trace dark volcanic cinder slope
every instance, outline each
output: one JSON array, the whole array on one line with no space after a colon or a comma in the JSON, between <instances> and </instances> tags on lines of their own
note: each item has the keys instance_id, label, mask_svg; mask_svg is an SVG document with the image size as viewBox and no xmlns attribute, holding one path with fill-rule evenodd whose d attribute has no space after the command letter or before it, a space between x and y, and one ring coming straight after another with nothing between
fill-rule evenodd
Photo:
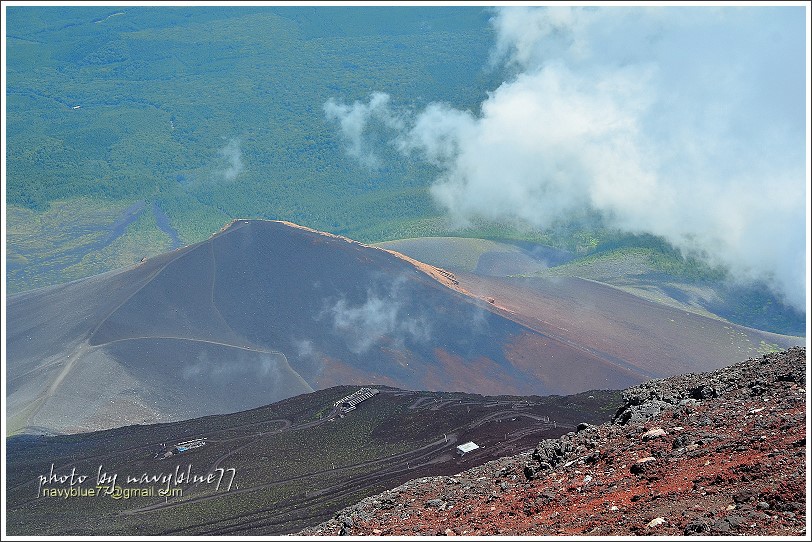
<instances>
[{"instance_id":1,"label":"dark volcanic cinder slope","mask_svg":"<svg viewBox=\"0 0 812 542\"><path fill-rule=\"evenodd\" d=\"M236 221L211 239L150 260L133 268L12 297L8 300L8 399L9 431L72 432L238 411L335 384L371 382L413 389L454 390L494 394L566 394L592 389L619 389L652 375L628 362L527 327L506 317L507 313L459 290L452 276L399 255L334 236L276 221Z\"/></svg>"},{"instance_id":2,"label":"dark volcanic cinder slope","mask_svg":"<svg viewBox=\"0 0 812 542\"><path fill-rule=\"evenodd\" d=\"M611 424L592 426L586 424L558 439L545 440L527 454L499 459L452 477L421 478L365 500L337 514L334 519L299 534L310 535L510 535L673 536L682 535L795 536L802 540L807 534L806 438L806 350L794 347L788 351L742 362L711 373L685 375L646 383L623 392L624 402Z\"/></svg>"}]
</instances>

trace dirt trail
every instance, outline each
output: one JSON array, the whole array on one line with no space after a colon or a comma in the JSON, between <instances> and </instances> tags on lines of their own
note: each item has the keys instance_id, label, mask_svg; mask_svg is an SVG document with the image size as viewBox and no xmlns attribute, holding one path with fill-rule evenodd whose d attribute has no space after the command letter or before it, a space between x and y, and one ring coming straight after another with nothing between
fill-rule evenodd
<instances>
[{"instance_id":1,"label":"dirt trail","mask_svg":"<svg viewBox=\"0 0 812 542\"><path fill-rule=\"evenodd\" d=\"M91 349L90 345L83 341L77 345L73 352L69 357L63 368L54 380L44 392L31 402L33 408L26 418L25 425L31 425L31 421L36 415L45 405L50 397L52 397L64 380L74 367L77 361Z\"/></svg>"}]
</instances>

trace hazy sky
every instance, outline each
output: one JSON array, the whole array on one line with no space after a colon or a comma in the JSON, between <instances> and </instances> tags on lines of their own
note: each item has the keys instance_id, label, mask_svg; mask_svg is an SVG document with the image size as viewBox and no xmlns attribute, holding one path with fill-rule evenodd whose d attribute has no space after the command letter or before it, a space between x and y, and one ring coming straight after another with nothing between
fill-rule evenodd
<instances>
[{"instance_id":1,"label":"hazy sky","mask_svg":"<svg viewBox=\"0 0 812 542\"><path fill-rule=\"evenodd\" d=\"M431 189L436 201L461 223L475 215L500 220L520 219L541 228L585 210L598 210L610 225L629 232L661 235L678 248L703 254L711 263L726 265L739 280L762 279L799 310L805 308L806 103L805 12L802 7L672 7L514 7L495 10L492 24L497 33L491 63L510 68L512 75L490 93L477 114L437 103L415 113L397 109L397 98L380 89L366 103L342 104L339 96L325 104L325 114L337 122L352 155L372 167L380 160L365 143L370 126L391 130L393 143L403 152L436 163L443 171Z\"/></svg>"}]
</instances>

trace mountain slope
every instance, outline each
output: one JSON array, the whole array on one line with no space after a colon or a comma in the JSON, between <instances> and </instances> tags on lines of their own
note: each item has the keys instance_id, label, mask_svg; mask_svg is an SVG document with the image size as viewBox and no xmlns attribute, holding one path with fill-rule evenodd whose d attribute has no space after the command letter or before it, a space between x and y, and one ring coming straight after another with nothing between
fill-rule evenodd
<instances>
[{"instance_id":1,"label":"mountain slope","mask_svg":"<svg viewBox=\"0 0 812 542\"><path fill-rule=\"evenodd\" d=\"M490 277L461 273L456 275L462 285L475 295L493 298L496 304L508 310L512 319L534 329L554 330L558 338L600 351L604 355L626 360L634 360L635 366L651 375L663 376L718 367L718 363L732 363L742 358L764 354L772 350L803 344L803 339L749 328L648 300L602 283L575 277L545 278L511 277Z\"/></svg>"},{"instance_id":2,"label":"mountain slope","mask_svg":"<svg viewBox=\"0 0 812 542\"><path fill-rule=\"evenodd\" d=\"M377 243L382 247L398 251L422 261L454 272L475 275L484 282L496 282L509 278L513 288L522 287L522 295L533 295L538 285L549 285L553 290L559 281L570 282L574 279L585 279L591 283L599 282L650 301L684 311L727 321L743 326L785 335L804 335L806 321L804 312L789 306L763 283L746 284L731 280L722 269L714 268L694 258L686 258L663 240L650 236L628 236L617 238L611 236L602 242L593 237L596 245L579 246L577 251L571 252L532 242L510 241L498 242L484 239L451 237L425 237ZM578 234L567 239L558 239L557 243L568 246L582 236ZM600 230L584 236L608 235Z\"/></svg>"},{"instance_id":3,"label":"mountain slope","mask_svg":"<svg viewBox=\"0 0 812 542\"><path fill-rule=\"evenodd\" d=\"M632 361L615 358L510 320L503 311L462 291L450 274L390 252L287 223L268 221L237 221L208 240L148 260L132 268L9 297L8 304L8 415L10 431L73 432L239 411L332 385L370 382L413 389L454 390L493 394L568 394L595 388L618 389L652 376Z\"/></svg>"},{"instance_id":4,"label":"mountain slope","mask_svg":"<svg viewBox=\"0 0 812 542\"><path fill-rule=\"evenodd\" d=\"M519 287L508 279L451 274L396 253L283 222L237 220L209 239L145 261L134 267L8 298L8 432L74 432L235 412L333 385L371 382L405 388L496 394L569 394L592 389L620 389L649 378L718 367L767 345L790 346L794 339L748 330L641 300L620 291L584 281L576 284L536 281L533 288Z\"/></svg>"}]
</instances>

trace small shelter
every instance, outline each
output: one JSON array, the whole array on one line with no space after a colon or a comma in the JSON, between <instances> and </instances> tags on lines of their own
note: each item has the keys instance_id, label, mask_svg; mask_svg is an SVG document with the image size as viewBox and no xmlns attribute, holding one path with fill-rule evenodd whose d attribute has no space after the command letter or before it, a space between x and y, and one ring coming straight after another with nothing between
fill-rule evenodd
<instances>
[{"instance_id":1,"label":"small shelter","mask_svg":"<svg viewBox=\"0 0 812 542\"><path fill-rule=\"evenodd\" d=\"M457 454L461 455L465 455L465 454L480 448L478 445L471 441L462 444L457 446Z\"/></svg>"}]
</instances>

